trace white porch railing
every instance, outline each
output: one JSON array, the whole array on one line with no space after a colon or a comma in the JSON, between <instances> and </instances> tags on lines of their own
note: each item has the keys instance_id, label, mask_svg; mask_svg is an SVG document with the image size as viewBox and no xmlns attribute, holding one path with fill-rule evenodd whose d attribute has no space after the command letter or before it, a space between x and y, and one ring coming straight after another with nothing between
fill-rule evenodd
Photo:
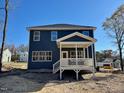
<instances>
[{"instance_id":1,"label":"white porch railing","mask_svg":"<svg viewBox=\"0 0 124 93\"><path fill-rule=\"evenodd\" d=\"M60 65L61 67L70 66L83 66L81 65L86 66L93 66L93 59L91 58L76 58L78 59L74 58L65 58L64 60L64 58L60 60Z\"/></svg>"},{"instance_id":2,"label":"white porch railing","mask_svg":"<svg viewBox=\"0 0 124 93\"><path fill-rule=\"evenodd\" d=\"M76 58L78 59L74 58L62 58L62 59L57 61L57 62L53 64L53 73L55 73L59 71L60 69L60 67L68 67L69 68L70 67L72 68L75 67L73 68L78 67L76 68L81 67L83 68L85 66L89 66L89 67L93 66L93 59L91 58Z\"/></svg>"},{"instance_id":3,"label":"white porch railing","mask_svg":"<svg viewBox=\"0 0 124 93\"><path fill-rule=\"evenodd\" d=\"M57 61L57 62L53 64L53 73L55 73L60 70L60 60Z\"/></svg>"}]
</instances>

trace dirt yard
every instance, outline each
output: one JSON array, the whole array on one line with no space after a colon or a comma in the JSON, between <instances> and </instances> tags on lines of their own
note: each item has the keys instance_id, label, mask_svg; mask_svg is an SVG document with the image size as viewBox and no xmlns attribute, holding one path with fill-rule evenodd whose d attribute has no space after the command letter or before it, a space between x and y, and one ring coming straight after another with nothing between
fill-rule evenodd
<instances>
[{"instance_id":1,"label":"dirt yard","mask_svg":"<svg viewBox=\"0 0 124 93\"><path fill-rule=\"evenodd\" d=\"M83 74L80 76L84 78L82 79L81 77L79 81L76 81L75 78L76 77L70 76L68 74L64 74L64 80L59 81L59 74L55 74L55 75L51 73L35 73L28 71L24 69L14 69L10 71L0 74L0 93L124 93L124 74L118 73L114 74L110 73L96 73L96 76L93 80L92 78L92 74Z\"/></svg>"},{"instance_id":2,"label":"dirt yard","mask_svg":"<svg viewBox=\"0 0 124 93\"><path fill-rule=\"evenodd\" d=\"M5 71L13 69L27 69L27 62L4 62L3 65L3 71Z\"/></svg>"}]
</instances>

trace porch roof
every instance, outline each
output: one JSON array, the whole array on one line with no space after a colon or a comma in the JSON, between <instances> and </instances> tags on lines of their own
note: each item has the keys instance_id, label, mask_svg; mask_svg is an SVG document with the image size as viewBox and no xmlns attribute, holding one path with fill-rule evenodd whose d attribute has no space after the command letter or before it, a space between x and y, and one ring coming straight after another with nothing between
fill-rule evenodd
<instances>
[{"instance_id":1,"label":"porch roof","mask_svg":"<svg viewBox=\"0 0 124 93\"><path fill-rule=\"evenodd\" d=\"M78 32L74 32L74 33L67 35L61 38L57 39L57 44L59 48L61 43L61 47L66 48L75 48L76 46L80 48L86 48L90 46L91 45L96 42L96 39L93 38L82 34ZM87 40L89 41L63 41L72 37L76 36L79 36L77 37L83 38Z\"/></svg>"},{"instance_id":2,"label":"porch roof","mask_svg":"<svg viewBox=\"0 0 124 93\"><path fill-rule=\"evenodd\" d=\"M75 33L70 34L56 40L57 42L61 42L72 37L77 36L81 38L83 38L92 42L96 42L96 39L93 38L85 35L81 33L77 32L73 32Z\"/></svg>"},{"instance_id":3,"label":"porch roof","mask_svg":"<svg viewBox=\"0 0 124 93\"><path fill-rule=\"evenodd\" d=\"M57 44L60 49L60 43L61 45L61 47L64 48L76 48L74 47L81 48L88 48L91 44L92 46L93 42L61 42L59 43L57 43Z\"/></svg>"}]
</instances>

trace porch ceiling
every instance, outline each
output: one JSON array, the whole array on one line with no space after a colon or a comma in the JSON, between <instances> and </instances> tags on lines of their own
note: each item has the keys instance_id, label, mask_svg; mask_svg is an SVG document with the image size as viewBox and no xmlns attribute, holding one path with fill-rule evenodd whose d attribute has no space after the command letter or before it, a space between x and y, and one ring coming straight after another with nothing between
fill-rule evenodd
<instances>
[{"instance_id":1,"label":"porch ceiling","mask_svg":"<svg viewBox=\"0 0 124 93\"><path fill-rule=\"evenodd\" d=\"M64 48L75 48L77 46L79 48L86 48L93 44L93 42L61 42L57 43L58 48L60 48L60 43L61 45L61 47Z\"/></svg>"}]
</instances>

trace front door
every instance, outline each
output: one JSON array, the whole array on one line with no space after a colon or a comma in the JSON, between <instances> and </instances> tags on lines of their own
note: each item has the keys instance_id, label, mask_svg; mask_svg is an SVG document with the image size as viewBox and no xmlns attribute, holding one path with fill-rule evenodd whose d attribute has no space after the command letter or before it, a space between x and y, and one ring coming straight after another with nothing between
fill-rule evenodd
<instances>
[{"instance_id":1,"label":"front door","mask_svg":"<svg viewBox=\"0 0 124 93\"><path fill-rule=\"evenodd\" d=\"M68 51L62 51L62 58L68 58Z\"/></svg>"}]
</instances>

